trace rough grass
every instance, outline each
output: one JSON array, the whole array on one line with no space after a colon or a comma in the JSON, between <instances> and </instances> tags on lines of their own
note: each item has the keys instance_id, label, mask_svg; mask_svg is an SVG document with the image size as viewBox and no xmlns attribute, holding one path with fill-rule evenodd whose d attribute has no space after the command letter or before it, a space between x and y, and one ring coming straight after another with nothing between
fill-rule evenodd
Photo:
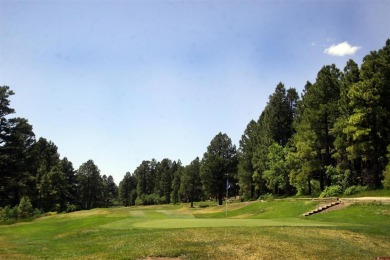
<instances>
[{"instance_id":1,"label":"rough grass","mask_svg":"<svg viewBox=\"0 0 390 260\"><path fill-rule=\"evenodd\" d=\"M242 203L229 205L228 219L225 218L224 207L204 208L191 209L183 205L179 205L102 209L97 209L45 217L31 222L0 227L0 259L50 259L55 258L82 259L144 259L149 256L166 257L178 257L182 259L278 259L282 258L309 259L373 259L377 256L390 256L390 206L378 204L357 204L338 211L314 215L308 218L301 217L302 213L315 208L316 203L308 201L283 200L270 202Z\"/></svg>"}]
</instances>

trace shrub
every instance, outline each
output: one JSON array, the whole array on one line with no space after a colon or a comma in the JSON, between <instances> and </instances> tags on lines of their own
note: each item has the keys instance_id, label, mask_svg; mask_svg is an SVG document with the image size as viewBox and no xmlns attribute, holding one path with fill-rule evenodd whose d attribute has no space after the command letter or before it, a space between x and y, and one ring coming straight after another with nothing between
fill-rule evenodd
<instances>
[{"instance_id":1,"label":"shrub","mask_svg":"<svg viewBox=\"0 0 390 260\"><path fill-rule=\"evenodd\" d=\"M73 204L67 203L66 206L66 210L65 210L67 213L72 212L77 210L77 206Z\"/></svg>"},{"instance_id":2,"label":"shrub","mask_svg":"<svg viewBox=\"0 0 390 260\"><path fill-rule=\"evenodd\" d=\"M143 205L143 201L141 197L137 197L137 199L135 201L135 205L140 206L138 205Z\"/></svg>"},{"instance_id":3,"label":"shrub","mask_svg":"<svg viewBox=\"0 0 390 260\"><path fill-rule=\"evenodd\" d=\"M342 194L342 187L339 185L334 185L326 187L320 195L320 198L329 197L333 197Z\"/></svg>"},{"instance_id":4,"label":"shrub","mask_svg":"<svg viewBox=\"0 0 390 260\"><path fill-rule=\"evenodd\" d=\"M153 193L154 194L143 195L135 200L135 205L152 205L163 204L165 201L163 197L161 197L157 194Z\"/></svg>"},{"instance_id":5,"label":"shrub","mask_svg":"<svg viewBox=\"0 0 390 260\"><path fill-rule=\"evenodd\" d=\"M352 186L348 187L344 192L344 195L352 195L360 192L363 191L367 190L367 186Z\"/></svg>"},{"instance_id":6,"label":"shrub","mask_svg":"<svg viewBox=\"0 0 390 260\"><path fill-rule=\"evenodd\" d=\"M249 195L251 194L245 193L243 194L239 197L239 198L241 202L247 201L251 201L252 199L253 198Z\"/></svg>"},{"instance_id":7,"label":"shrub","mask_svg":"<svg viewBox=\"0 0 390 260\"><path fill-rule=\"evenodd\" d=\"M264 194L259 197L259 200L273 200L273 194L269 193L265 194Z\"/></svg>"},{"instance_id":8,"label":"shrub","mask_svg":"<svg viewBox=\"0 0 390 260\"><path fill-rule=\"evenodd\" d=\"M0 223L3 224L10 224L15 223L18 217L18 207L14 207L12 208L8 205L5 207L0 209Z\"/></svg>"},{"instance_id":9,"label":"shrub","mask_svg":"<svg viewBox=\"0 0 390 260\"><path fill-rule=\"evenodd\" d=\"M146 195L144 196L143 205L151 205L162 204L162 201L159 195L154 193L152 194Z\"/></svg>"},{"instance_id":10,"label":"shrub","mask_svg":"<svg viewBox=\"0 0 390 260\"><path fill-rule=\"evenodd\" d=\"M43 212L37 208L35 208L33 212L34 217L35 216L39 216L43 214Z\"/></svg>"}]
</instances>

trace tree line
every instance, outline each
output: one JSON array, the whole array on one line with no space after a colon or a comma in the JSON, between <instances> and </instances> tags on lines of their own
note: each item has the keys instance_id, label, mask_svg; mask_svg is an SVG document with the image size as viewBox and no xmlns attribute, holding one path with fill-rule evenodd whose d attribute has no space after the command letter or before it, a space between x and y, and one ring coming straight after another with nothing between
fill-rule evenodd
<instances>
[{"instance_id":1,"label":"tree line","mask_svg":"<svg viewBox=\"0 0 390 260\"><path fill-rule=\"evenodd\" d=\"M52 142L42 137L36 140L32 125L24 118L9 118L15 111L10 105L10 97L15 93L7 86L1 86L0 91L0 207L8 206L12 208L19 205L23 197L35 208L42 212L55 211L59 212L110 206L117 197L118 189L112 176L101 175L97 166L90 160L80 166L77 171L66 157L60 159L57 146Z\"/></svg>"},{"instance_id":2,"label":"tree line","mask_svg":"<svg viewBox=\"0 0 390 260\"><path fill-rule=\"evenodd\" d=\"M142 161L133 173L127 172L118 187L111 176L103 175L91 159L75 170L66 157L61 159L55 144L43 138L36 139L31 125L23 118L10 118L15 111L10 105L10 97L15 93L7 86L0 87L0 207L17 207L23 199L23 206L27 198L33 207L42 211L69 211L122 204L126 206L186 202L215 199L221 204L225 196L228 183L230 187L228 191L231 196L239 196L244 200L256 199L266 194L287 195L318 195L329 196L344 193L352 193L362 189L390 187L390 39L384 47L365 56L360 67L353 60L349 60L342 71L333 64L321 67L314 83L307 82L301 95L293 88L286 89L283 83L278 84L258 119L249 122L240 140L238 150L226 134L218 133L211 141L201 160L198 156L189 165L183 166L180 160L174 161L166 158L159 162L154 159Z\"/></svg>"},{"instance_id":3,"label":"tree line","mask_svg":"<svg viewBox=\"0 0 390 260\"><path fill-rule=\"evenodd\" d=\"M211 142L203 156L201 161L198 156L188 166L183 166L180 160L176 162L169 159L163 159L160 163L153 159L150 161L143 161L136 169L133 174L128 171L119 185L119 197L125 206L159 204L187 202L193 206L193 202L213 198L215 198L221 205L226 192L226 183L230 179L232 184L230 190L231 195L238 195L238 186L234 185L237 173L237 166L238 162L236 149L231 140L226 134L218 133Z\"/></svg>"},{"instance_id":4,"label":"tree line","mask_svg":"<svg viewBox=\"0 0 390 260\"><path fill-rule=\"evenodd\" d=\"M323 66L318 73L314 83L307 82L299 98L294 88L286 90L282 82L276 87L259 119L249 123L240 141L238 175L241 194L246 198L254 198L266 192L277 194L317 194L322 192L323 196L354 192L360 189L390 187L389 155L390 148L390 39L380 51L372 51L366 55L360 68L353 60L349 60L342 71L334 65Z\"/></svg>"}]
</instances>

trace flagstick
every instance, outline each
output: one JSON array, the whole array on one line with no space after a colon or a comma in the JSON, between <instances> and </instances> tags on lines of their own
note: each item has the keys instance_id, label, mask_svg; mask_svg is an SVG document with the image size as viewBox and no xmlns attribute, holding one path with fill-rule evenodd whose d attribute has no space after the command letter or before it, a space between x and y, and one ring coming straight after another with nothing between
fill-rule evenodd
<instances>
[{"instance_id":1,"label":"flagstick","mask_svg":"<svg viewBox=\"0 0 390 260\"><path fill-rule=\"evenodd\" d=\"M225 218L227 218L227 210L228 196L228 192L229 186L227 185L229 185L227 180L226 194L226 207L225 214Z\"/></svg>"}]
</instances>

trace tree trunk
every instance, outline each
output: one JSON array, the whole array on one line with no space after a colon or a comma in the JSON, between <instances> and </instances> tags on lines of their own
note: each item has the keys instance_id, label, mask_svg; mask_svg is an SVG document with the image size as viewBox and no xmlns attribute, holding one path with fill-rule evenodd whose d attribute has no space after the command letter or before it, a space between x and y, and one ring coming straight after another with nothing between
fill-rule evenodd
<instances>
[{"instance_id":1,"label":"tree trunk","mask_svg":"<svg viewBox=\"0 0 390 260\"><path fill-rule=\"evenodd\" d=\"M219 192L218 197L218 199L219 205L223 205L223 196L222 192Z\"/></svg>"}]
</instances>

